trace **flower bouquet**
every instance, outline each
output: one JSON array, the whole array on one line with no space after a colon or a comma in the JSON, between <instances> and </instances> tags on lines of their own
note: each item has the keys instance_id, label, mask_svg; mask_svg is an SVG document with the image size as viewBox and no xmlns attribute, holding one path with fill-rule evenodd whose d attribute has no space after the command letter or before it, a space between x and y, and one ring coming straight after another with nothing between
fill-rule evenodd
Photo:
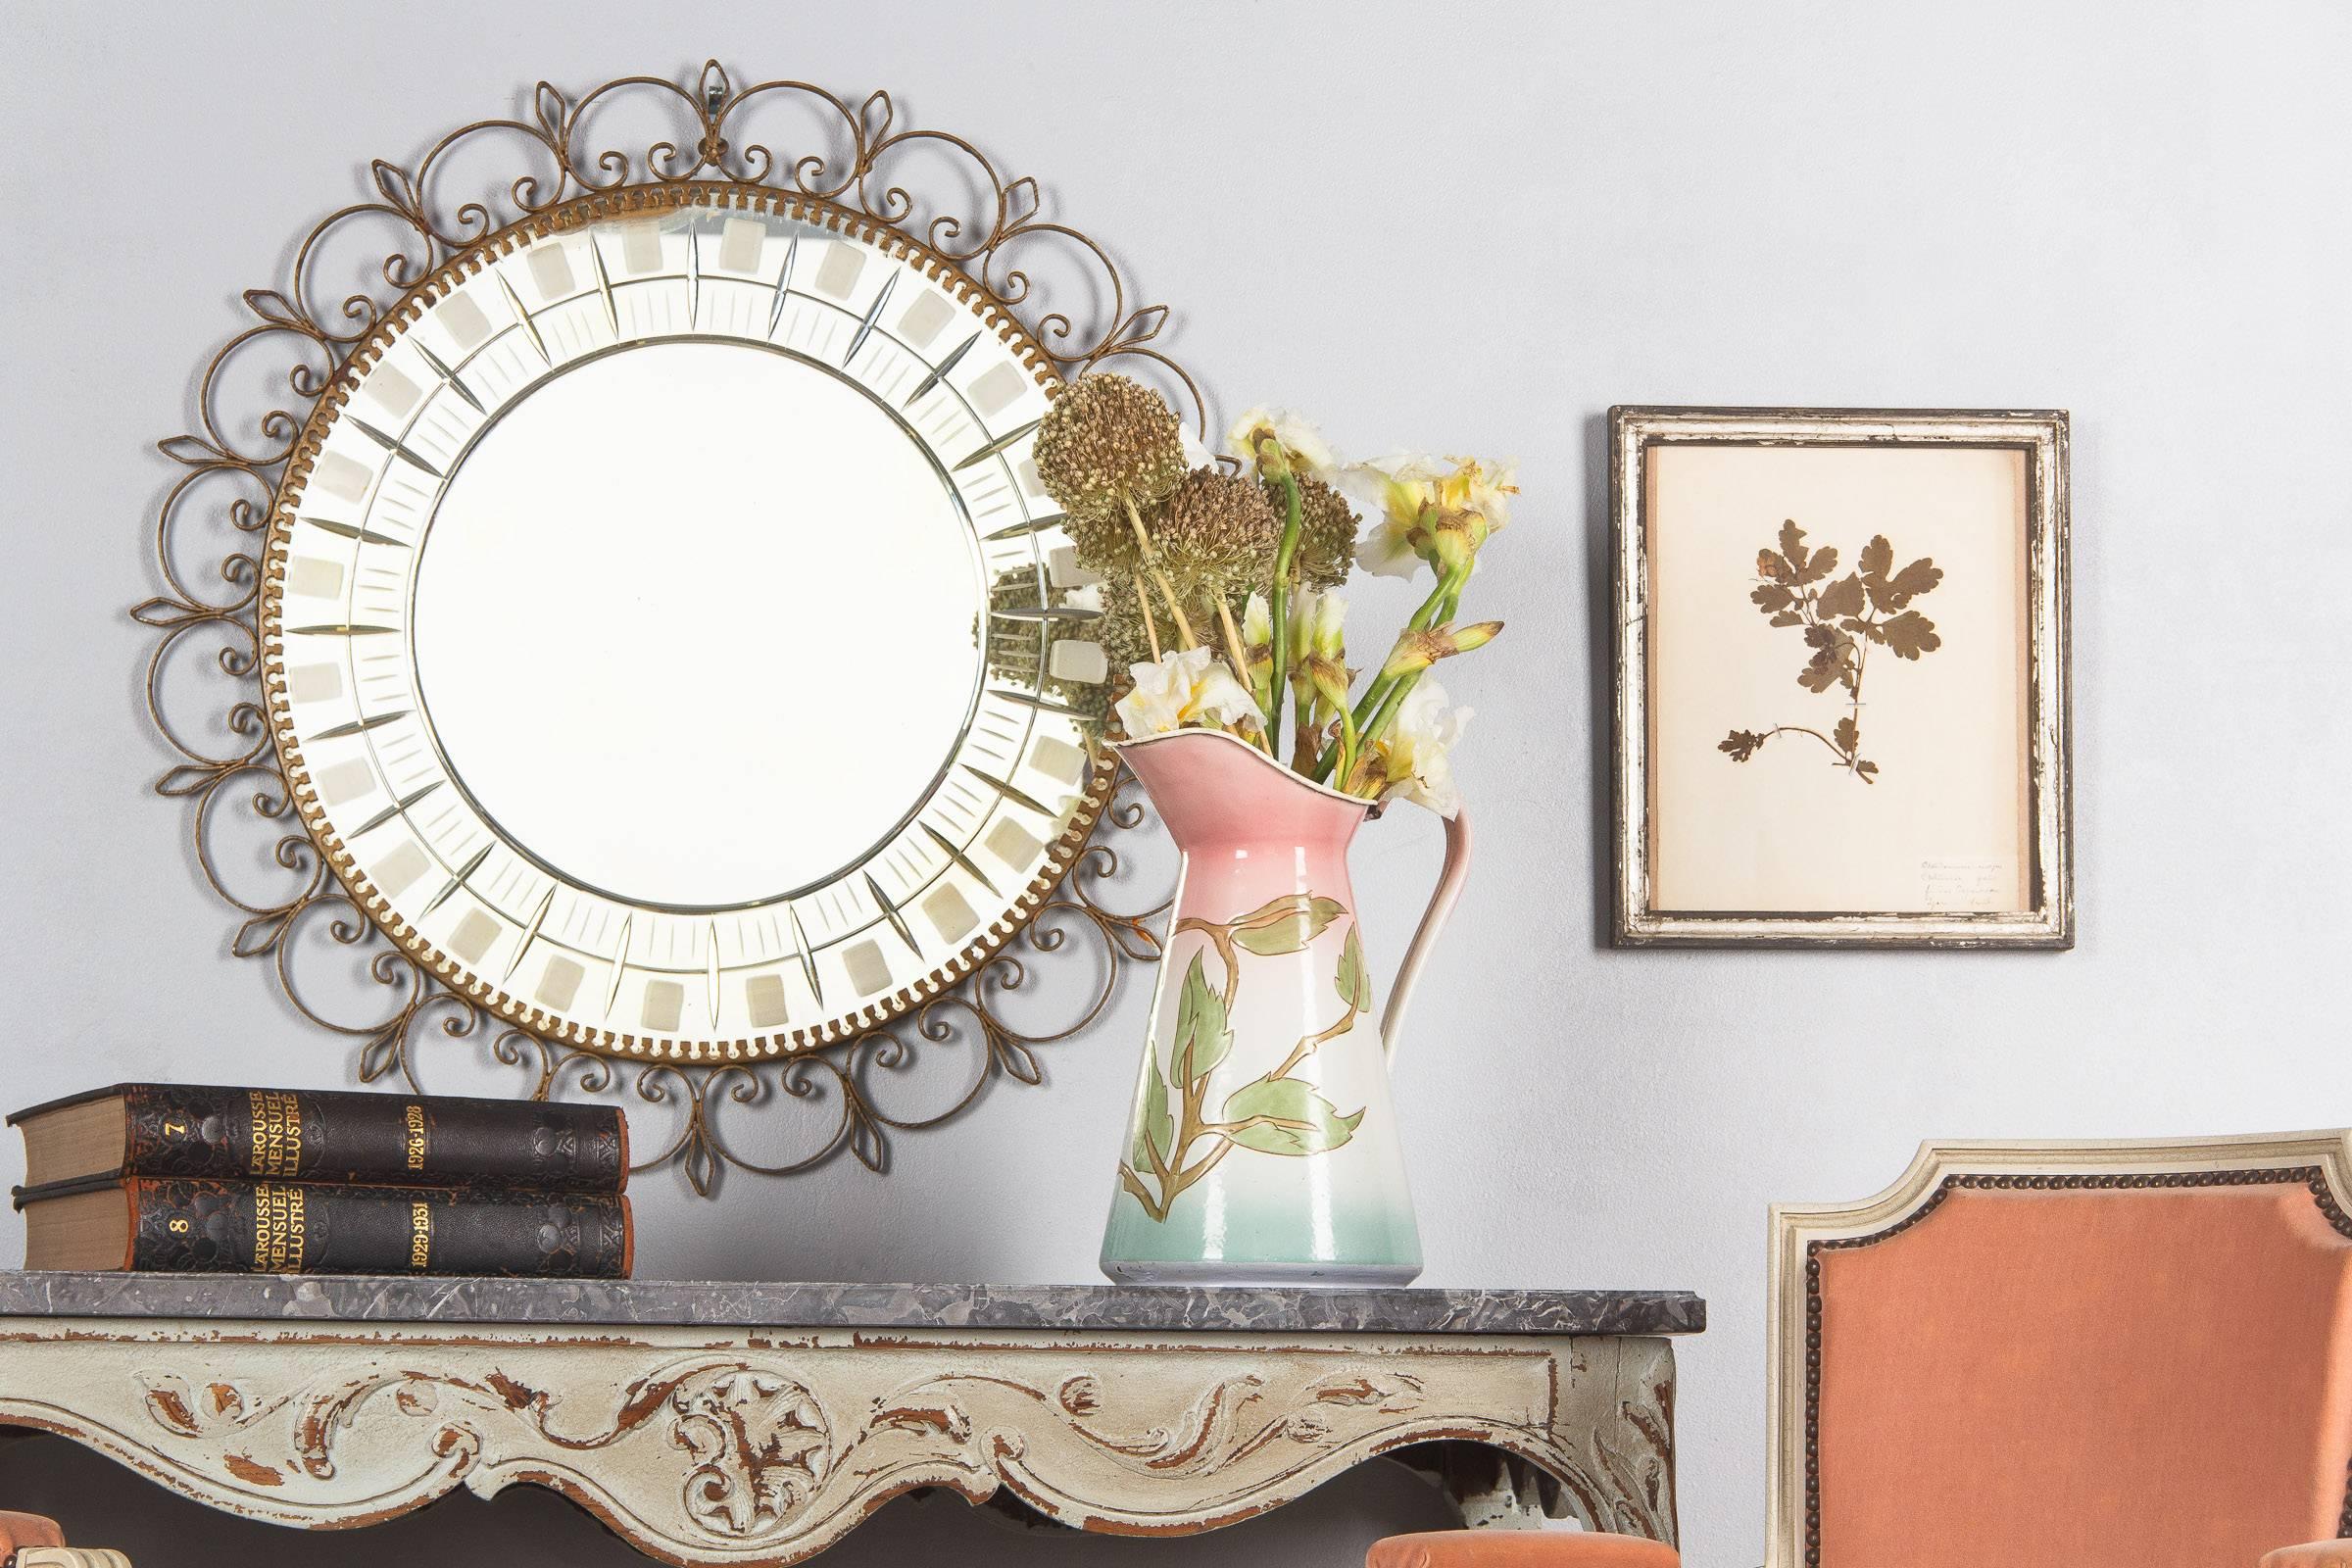
<instances>
[{"instance_id":1,"label":"flower bouquet","mask_svg":"<svg viewBox=\"0 0 2352 1568\"><path fill-rule=\"evenodd\" d=\"M1500 621L1458 622L1460 600L1488 539L1507 523L1512 466L1409 454L1345 466L1311 424L1285 411L1254 408L1233 424L1227 462L1189 464L1177 416L1157 393L1122 375L1098 371L1062 390L1034 442L1039 478L1065 513L1078 565L1101 581L1101 618L1093 630L1126 690L1114 707L1128 740L1189 728L1216 729L1245 741L1303 777L1362 800L1410 799L1450 817L1458 803L1447 757L1471 710L1449 708L1431 666L1493 640ZM1426 567L1433 585L1375 669L1348 666L1343 583L1357 564L1377 574L1410 578ZM1359 538L1358 500L1376 519Z\"/></svg>"}]
</instances>

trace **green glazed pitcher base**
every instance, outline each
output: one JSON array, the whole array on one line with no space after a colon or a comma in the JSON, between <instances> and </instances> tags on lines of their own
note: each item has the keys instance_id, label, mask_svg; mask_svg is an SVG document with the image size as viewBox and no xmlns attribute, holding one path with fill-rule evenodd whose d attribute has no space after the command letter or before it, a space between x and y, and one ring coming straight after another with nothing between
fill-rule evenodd
<instances>
[{"instance_id":1,"label":"green glazed pitcher base","mask_svg":"<svg viewBox=\"0 0 2352 1568\"><path fill-rule=\"evenodd\" d=\"M1423 1271L1421 1263L1273 1262L1211 1260L1181 1261L1104 1259L1101 1265L1105 1275L1118 1283L1142 1285L1268 1285L1344 1287L1396 1287L1410 1284Z\"/></svg>"}]
</instances>

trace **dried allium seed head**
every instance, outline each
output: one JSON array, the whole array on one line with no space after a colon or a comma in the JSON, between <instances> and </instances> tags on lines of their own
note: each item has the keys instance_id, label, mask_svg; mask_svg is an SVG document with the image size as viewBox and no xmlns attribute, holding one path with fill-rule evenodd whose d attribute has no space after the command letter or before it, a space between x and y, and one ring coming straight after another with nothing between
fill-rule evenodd
<instances>
[{"instance_id":1,"label":"dried allium seed head","mask_svg":"<svg viewBox=\"0 0 2352 1568\"><path fill-rule=\"evenodd\" d=\"M1102 617L1090 629L1103 648L1115 681L1124 681L1130 665L1152 660L1151 639L1146 635L1142 608L1131 593L1106 597ZM1163 651L1169 634L1163 629L1160 634Z\"/></svg>"},{"instance_id":2,"label":"dried allium seed head","mask_svg":"<svg viewBox=\"0 0 2352 1568\"><path fill-rule=\"evenodd\" d=\"M1280 543L1281 522L1258 482L1209 466L1190 471L1146 521L1169 575L1182 591L1198 590L1220 595L1269 581Z\"/></svg>"},{"instance_id":3,"label":"dried allium seed head","mask_svg":"<svg viewBox=\"0 0 2352 1568\"><path fill-rule=\"evenodd\" d=\"M1152 662L1154 657L1145 626L1144 611L1131 585L1118 592L1105 586L1102 617L1089 625L1085 633L1103 646L1115 682L1124 683L1129 664ZM1180 591L1180 599L1196 634L1220 646L1215 598L1211 595ZM1155 589L1151 593L1151 612L1162 653L1178 649L1173 620Z\"/></svg>"},{"instance_id":4,"label":"dried allium seed head","mask_svg":"<svg viewBox=\"0 0 2352 1568\"><path fill-rule=\"evenodd\" d=\"M1035 436L1034 454L1041 480L1073 520L1115 520L1126 527L1125 509L1130 502L1140 510L1156 502L1178 483L1185 466L1177 416L1156 392L1123 375L1097 371L1061 388Z\"/></svg>"},{"instance_id":5,"label":"dried allium seed head","mask_svg":"<svg viewBox=\"0 0 2352 1568\"><path fill-rule=\"evenodd\" d=\"M1124 584L1143 568L1137 538L1123 507L1109 513L1089 516L1070 512L1063 525L1071 541L1080 565L1105 578L1110 584Z\"/></svg>"},{"instance_id":6,"label":"dried allium seed head","mask_svg":"<svg viewBox=\"0 0 2352 1568\"><path fill-rule=\"evenodd\" d=\"M1336 587L1345 582L1353 566L1360 520L1347 499L1333 487L1313 477L1300 478L1301 532L1294 563L1294 582L1317 589ZM1279 517L1286 504L1280 485L1269 482L1265 493Z\"/></svg>"}]
</instances>

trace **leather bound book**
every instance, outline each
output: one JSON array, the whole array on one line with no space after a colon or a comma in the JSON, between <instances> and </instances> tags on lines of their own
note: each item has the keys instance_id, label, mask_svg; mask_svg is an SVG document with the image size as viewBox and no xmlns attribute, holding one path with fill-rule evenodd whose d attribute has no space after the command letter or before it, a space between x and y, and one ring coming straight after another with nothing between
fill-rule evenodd
<instances>
[{"instance_id":1,"label":"leather bound book","mask_svg":"<svg viewBox=\"0 0 2352 1568\"><path fill-rule=\"evenodd\" d=\"M277 1273L357 1273L626 1278L632 1264L633 1235L627 1199L613 1195L136 1178L25 1202L27 1269Z\"/></svg>"},{"instance_id":2,"label":"leather bound book","mask_svg":"<svg viewBox=\"0 0 2352 1568\"><path fill-rule=\"evenodd\" d=\"M331 1091L298 1091L158 1084L125 1084L37 1105L7 1118L24 1136L26 1151L25 1200L43 1196L39 1189L133 1176L246 1181L299 1181L616 1193L625 1187L629 1153L625 1120L615 1106Z\"/></svg>"}]
</instances>

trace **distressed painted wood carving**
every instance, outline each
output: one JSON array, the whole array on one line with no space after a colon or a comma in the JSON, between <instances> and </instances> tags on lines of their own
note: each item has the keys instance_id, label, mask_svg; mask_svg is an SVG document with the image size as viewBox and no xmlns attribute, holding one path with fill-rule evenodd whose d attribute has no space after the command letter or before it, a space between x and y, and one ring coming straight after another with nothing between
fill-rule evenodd
<instances>
[{"instance_id":1,"label":"distressed painted wood carving","mask_svg":"<svg viewBox=\"0 0 2352 1568\"><path fill-rule=\"evenodd\" d=\"M836 1542L892 1496L945 1487L973 1502L1012 1500L1057 1524L1115 1535L1188 1535L1258 1515L1369 1458L1393 1453L1430 1474L1477 1524L1512 1526L1571 1515L1588 1526L1674 1541L1672 1348L1650 1337L804 1329L536 1328L431 1325L204 1324L18 1317L0 1335L0 1421L78 1440L184 1494L247 1517L317 1530L364 1525L410 1511L463 1485L487 1497L517 1482L556 1489L650 1554L675 1564L796 1564Z\"/></svg>"}]
</instances>

